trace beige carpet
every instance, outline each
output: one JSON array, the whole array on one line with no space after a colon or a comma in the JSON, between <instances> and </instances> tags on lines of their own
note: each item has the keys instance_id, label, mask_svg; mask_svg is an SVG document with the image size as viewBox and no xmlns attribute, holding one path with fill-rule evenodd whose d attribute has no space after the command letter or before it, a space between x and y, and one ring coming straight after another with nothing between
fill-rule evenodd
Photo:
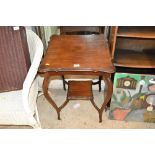
<instances>
[{"instance_id":1,"label":"beige carpet","mask_svg":"<svg viewBox=\"0 0 155 155\"><path fill-rule=\"evenodd\" d=\"M123 121L109 120L108 117L108 111L103 113L103 122L101 123L98 122L98 113L89 101L70 101L66 107L61 111L61 120L57 120L57 115L55 110L54 109L48 102L42 94L38 99L37 101L41 124L43 129L143 129L147 128L154 129L155 127L155 123L134 122L127 122ZM65 99L66 93L65 91L61 90L52 90L52 95L54 99L59 105L63 103ZM95 101L98 105L99 107L102 102L103 98L103 93L99 93L98 91L94 91L94 95ZM32 127L26 126L0 126L1 129L28 129Z\"/></svg>"}]
</instances>

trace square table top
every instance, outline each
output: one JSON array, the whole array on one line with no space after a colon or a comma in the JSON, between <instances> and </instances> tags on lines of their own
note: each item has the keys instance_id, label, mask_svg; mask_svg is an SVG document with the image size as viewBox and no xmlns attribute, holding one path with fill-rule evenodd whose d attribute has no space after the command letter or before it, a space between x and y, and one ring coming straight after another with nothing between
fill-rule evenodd
<instances>
[{"instance_id":1,"label":"square table top","mask_svg":"<svg viewBox=\"0 0 155 155\"><path fill-rule=\"evenodd\" d=\"M101 35L53 35L50 40L46 55L44 57L39 69L39 72L58 71L98 71L103 72L112 73L116 70L111 61L111 59L108 45L105 39L103 34Z\"/></svg>"}]
</instances>

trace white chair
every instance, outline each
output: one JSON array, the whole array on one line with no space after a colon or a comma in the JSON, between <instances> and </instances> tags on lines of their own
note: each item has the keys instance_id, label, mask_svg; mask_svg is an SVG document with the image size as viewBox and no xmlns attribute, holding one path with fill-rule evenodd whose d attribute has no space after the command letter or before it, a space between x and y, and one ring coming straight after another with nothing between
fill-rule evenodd
<instances>
[{"instance_id":1,"label":"white chair","mask_svg":"<svg viewBox=\"0 0 155 155\"><path fill-rule=\"evenodd\" d=\"M43 53L43 45L40 39L33 31L26 29L28 45L29 49L31 62L31 66L30 68L23 84L23 89L21 90L0 93L0 124L3 125L28 125L33 127L34 128L41 128L41 125L39 119L37 108L36 101L38 94L38 78L36 77L38 69Z\"/></svg>"}]
</instances>

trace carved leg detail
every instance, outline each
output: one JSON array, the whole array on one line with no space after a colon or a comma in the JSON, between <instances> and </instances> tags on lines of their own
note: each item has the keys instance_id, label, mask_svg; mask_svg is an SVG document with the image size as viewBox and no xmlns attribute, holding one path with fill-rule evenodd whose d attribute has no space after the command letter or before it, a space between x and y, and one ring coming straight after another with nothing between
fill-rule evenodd
<instances>
[{"instance_id":1,"label":"carved leg detail","mask_svg":"<svg viewBox=\"0 0 155 155\"><path fill-rule=\"evenodd\" d=\"M106 86L107 84L107 88L105 97L105 101L103 101L107 104L111 98L113 90L113 85L109 74L109 77L108 77L104 79L105 81Z\"/></svg>"},{"instance_id":2,"label":"carved leg detail","mask_svg":"<svg viewBox=\"0 0 155 155\"><path fill-rule=\"evenodd\" d=\"M67 99L59 108L54 101L52 99L48 92L48 86L50 81L50 77L47 73L46 75L43 82L43 90L45 98L46 98L56 111L58 116L58 120L61 120L60 115L60 111L67 105L68 101Z\"/></svg>"},{"instance_id":3,"label":"carved leg detail","mask_svg":"<svg viewBox=\"0 0 155 155\"><path fill-rule=\"evenodd\" d=\"M99 122L102 122L102 114L105 108L105 110L107 109L107 105L110 99L112 94L113 86L111 81L110 74L106 74L101 78L100 76L100 80L101 82L102 78L104 79L106 88L107 88L105 92L104 90L104 101L101 107L102 108L98 108L98 107L95 103L93 99L91 100L90 100L93 105L98 112L99 114ZM45 98L46 98L56 111L58 116L58 120L62 119L60 117L60 113L62 109L66 106L69 101L67 98L66 100L59 108L56 104L52 99L48 92L48 87L50 79L50 75L48 74L46 74L43 82L43 90Z\"/></svg>"},{"instance_id":4,"label":"carved leg detail","mask_svg":"<svg viewBox=\"0 0 155 155\"><path fill-rule=\"evenodd\" d=\"M93 99L91 100L90 100L96 110L99 112L100 109L98 108Z\"/></svg>"},{"instance_id":5,"label":"carved leg detail","mask_svg":"<svg viewBox=\"0 0 155 155\"><path fill-rule=\"evenodd\" d=\"M66 106L69 101L68 98L59 108L60 111Z\"/></svg>"},{"instance_id":6,"label":"carved leg detail","mask_svg":"<svg viewBox=\"0 0 155 155\"><path fill-rule=\"evenodd\" d=\"M111 81L110 74L108 75L103 76L104 82L105 82L106 90L104 90L104 101L101 107L102 108L97 108L99 107L95 104L94 100L91 100L91 102L97 111L98 111L99 115L99 121L101 124L102 120L102 114L105 108L106 111L107 109L107 105L110 99L112 94L113 86Z\"/></svg>"},{"instance_id":7,"label":"carved leg detail","mask_svg":"<svg viewBox=\"0 0 155 155\"><path fill-rule=\"evenodd\" d=\"M100 110L102 110L103 113L104 108L106 112L107 108L107 105L111 98L113 89L113 84L112 83L110 74L106 76L103 76L104 82L105 82L106 90L104 92L104 101Z\"/></svg>"},{"instance_id":8,"label":"carved leg detail","mask_svg":"<svg viewBox=\"0 0 155 155\"><path fill-rule=\"evenodd\" d=\"M93 99L91 100L90 100L96 110L98 111L99 115L99 121L101 124L102 120L102 114L105 108L106 111L107 109L107 105L110 99L112 94L112 90L113 88L112 83L110 77L110 75L107 75L103 77L104 81L105 81L105 85L106 89L104 92L104 101L101 107L102 108L98 108L98 107L95 103ZM100 79L101 81L101 78Z\"/></svg>"},{"instance_id":9,"label":"carved leg detail","mask_svg":"<svg viewBox=\"0 0 155 155\"><path fill-rule=\"evenodd\" d=\"M102 122L102 116L103 110L98 108L99 107L95 104L94 100L90 100L93 105L98 112L99 114L99 122Z\"/></svg>"},{"instance_id":10,"label":"carved leg detail","mask_svg":"<svg viewBox=\"0 0 155 155\"><path fill-rule=\"evenodd\" d=\"M57 105L55 103L52 99L48 92L48 86L50 81L50 77L47 73L46 75L43 82L43 90L45 98L49 101L49 102L56 110L57 112L58 108Z\"/></svg>"}]
</instances>

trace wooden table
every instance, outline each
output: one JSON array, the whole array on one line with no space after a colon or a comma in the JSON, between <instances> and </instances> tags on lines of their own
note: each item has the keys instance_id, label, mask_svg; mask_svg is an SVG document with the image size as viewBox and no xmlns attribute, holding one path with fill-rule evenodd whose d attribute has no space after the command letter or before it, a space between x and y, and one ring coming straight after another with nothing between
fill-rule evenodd
<instances>
[{"instance_id":1,"label":"wooden table","mask_svg":"<svg viewBox=\"0 0 155 155\"><path fill-rule=\"evenodd\" d=\"M48 93L48 86L50 81L50 77L52 76L77 75L87 75L102 76L104 81L106 85L106 91L104 91L104 96L105 98L101 107L102 108L98 108L99 118L100 122L102 122L102 115L103 111L106 107L111 97L112 93L113 86L111 80L111 73L114 73L115 69L111 61L111 59L107 42L105 40L103 35L53 35L50 40L47 52L40 66L39 71L44 77L43 86L43 91L46 98L49 102L55 109L56 110L58 115L58 119L60 119L60 112L64 106L65 105L61 105L59 108Z\"/></svg>"}]
</instances>

